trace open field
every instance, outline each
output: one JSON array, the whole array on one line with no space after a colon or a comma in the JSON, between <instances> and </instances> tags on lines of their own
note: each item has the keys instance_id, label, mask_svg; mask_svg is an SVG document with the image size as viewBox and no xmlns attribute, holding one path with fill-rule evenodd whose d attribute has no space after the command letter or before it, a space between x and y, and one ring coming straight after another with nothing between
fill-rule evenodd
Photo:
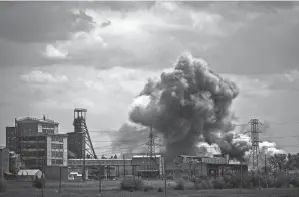
<instances>
[{"instance_id":1,"label":"open field","mask_svg":"<svg viewBox=\"0 0 299 197\"><path fill-rule=\"evenodd\" d=\"M62 183L62 191L60 194L58 191L58 182L48 182L44 191L44 197L94 197L98 196L109 197L136 197L140 196L145 197L157 197L164 196L164 192L157 192L157 189L146 192L140 191L131 192L127 191L119 191L119 185L120 181L102 181L102 191L100 195L99 190L99 182L92 181L94 182L80 183L72 182ZM286 189L270 189L252 190L244 189L241 191L238 189L212 190L194 190L188 189L181 191L172 189L172 187L168 186L167 191L167 196L170 197L206 197L204 196L211 197L255 197L298 197L299 195L298 189L294 188ZM4 193L0 193L0 197L21 197L25 196L36 197L42 197L42 191L36 189L31 186L31 182L7 182L7 191ZM163 183L164 182L158 181L151 183L151 184L162 187Z\"/></svg>"}]
</instances>

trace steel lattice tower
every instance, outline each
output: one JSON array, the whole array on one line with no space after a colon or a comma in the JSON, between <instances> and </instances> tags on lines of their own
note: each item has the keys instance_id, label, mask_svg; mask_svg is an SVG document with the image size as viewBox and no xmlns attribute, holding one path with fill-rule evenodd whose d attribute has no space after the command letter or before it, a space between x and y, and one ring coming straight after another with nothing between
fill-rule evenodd
<instances>
[{"instance_id":1,"label":"steel lattice tower","mask_svg":"<svg viewBox=\"0 0 299 197\"><path fill-rule=\"evenodd\" d=\"M82 156L84 160L85 158L86 157L93 158L97 159L97 156L93 147L93 146L88 130L86 122L86 115L87 109L75 109L74 112L74 123L73 121L74 131L76 133L82 133L83 142L84 142L82 150Z\"/></svg>"},{"instance_id":2,"label":"steel lattice tower","mask_svg":"<svg viewBox=\"0 0 299 197\"><path fill-rule=\"evenodd\" d=\"M259 141L260 143L259 136L259 132L260 134L259 128L259 124L260 124L258 119L251 119L250 124L251 122L251 131L252 149L252 157L253 171L255 171L259 169Z\"/></svg>"},{"instance_id":3,"label":"steel lattice tower","mask_svg":"<svg viewBox=\"0 0 299 197\"><path fill-rule=\"evenodd\" d=\"M150 127L149 140L147 144L148 146L148 170L153 170L153 166L154 166L156 162L155 145L155 138L152 130L152 126Z\"/></svg>"}]
</instances>

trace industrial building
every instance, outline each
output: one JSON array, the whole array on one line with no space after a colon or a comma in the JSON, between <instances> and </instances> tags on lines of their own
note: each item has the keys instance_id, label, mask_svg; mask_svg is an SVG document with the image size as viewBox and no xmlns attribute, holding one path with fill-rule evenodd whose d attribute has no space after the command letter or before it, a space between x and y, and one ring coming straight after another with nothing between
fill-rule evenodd
<instances>
[{"instance_id":1,"label":"industrial building","mask_svg":"<svg viewBox=\"0 0 299 197\"><path fill-rule=\"evenodd\" d=\"M69 159L68 163L69 165L69 173L73 173L77 172L81 173L85 162L86 175L92 176L88 169L95 167L105 167L103 173L103 177L106 178L123 175L124 174L130 174L146 178L155 177L153 178L164 177L164 160L163 156L156 154L151 158L146 154L137 154L132 157L133 158L127 159ZM170 176L175 174L179 172L184 175L189 176L201 176L212 177L223 176L226 171L230 171L236 173L240 173L242 167L243 173L247 173L249 167L244 163L242 164L230 161L227 156L223 157L216 156L211 158L209 157L202 157L196 156L180 155L174 159L174 163L169 163L165 165L165 170L166 176ZM150 159L154 160L151 163Z\"/></svg>"},{"instance_id":2,"label":"industrial building","mask_svg":"<svg viewBox=\"0 0 299 197\"><path fill-rule=\"evenodd\" d=\"M0 146L0 180L4 177L4 173L8 173L9 171L9 149L6 147L4 147Z\"/></svg>"},{"instance_id":3,"label":"industrial building","mask_svg":"<svg viewBox=\"0 0 299 197\"><path fill-rule=\"evenodd\" d=\"M21 159L24 164L26 169L39 169L45 173L47 179L59 179L60 172L62 172L63 179L67 179L68 174L67 165L67 134L58 134L58 129L59 123L52 120L46 119L45 116L41 119L29 117L19 119L15 119L15 127L7 127L6 130L7 135L6 140L6 144L19 155Z\"/></svg>"}]
</instances>

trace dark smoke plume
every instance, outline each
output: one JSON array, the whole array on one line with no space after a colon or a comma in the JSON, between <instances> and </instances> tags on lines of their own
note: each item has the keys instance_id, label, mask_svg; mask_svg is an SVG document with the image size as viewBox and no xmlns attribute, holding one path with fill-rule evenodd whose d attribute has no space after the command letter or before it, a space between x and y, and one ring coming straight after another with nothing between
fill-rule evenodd
<instances>
[{"instance_id":1,"label":"dark smoke plume","mask_svg":"<svg viewBox=\"0 0 299 197\"><path fill-rule=\"evenodd\" d=\"M187 53L179 57L172 72L167 73L163 72L159 81L149 80L144 89L136 99L133 104L129 116L133 122L148 127L152 126L157 131L163 135L166 148L166 158L170 159L179 154L190 154L194 155L198 148L197 146L199 142L205 142L209 144L217 144L222 153L228 154L232 157L240 159L244 157L245 152L249 149L248 142L240 140L237 141L233 139L233 135L230 131L234 130L234 126L232 122L234 119L234 114L229 110L233 101L239 94L239 90L236 84L228 79L224 79L209 68L207 63L203 60L193 58L191 54Z\"/></svg>"},{"instance_id":2,"label":"dark smoke plume","mask_svg":"<svg viewBox=\"0 0 299 197\"><path fill-rule=\"evenodd\" d=\"M120 128L112 137L112 142L111 144L112 148L112 152L123 153L139 153L146 152L147 148L146 143L148 139L148 135L149 129L145 127L143 127L136 125L125 123Z\"/></svg>"}]
</instances>

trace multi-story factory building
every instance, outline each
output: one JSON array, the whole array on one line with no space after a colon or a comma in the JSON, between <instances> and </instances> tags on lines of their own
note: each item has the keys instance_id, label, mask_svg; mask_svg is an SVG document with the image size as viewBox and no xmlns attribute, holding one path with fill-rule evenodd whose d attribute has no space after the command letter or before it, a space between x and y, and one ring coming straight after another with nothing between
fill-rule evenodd
<instances>
[{"instance_id":1,"label":"multi-story factory building","mask_svg":"<svg viewBox=\"0 0 299 197\"><path fill-rule=\"evenodd\" d=\"M43 166L67 166L67 134L54 134L56 135L47 134L45 135L29 136L22 136L20 142L21 140L21 148L20 153L27 169L41 169L42 171Z\"/></svg>"},{"instance_id":2,"label":"multi-story factory building","mask_svg":"<svg viewBox=\"0 0 299 197\"><path fill-rule=\"evenodd\" d=\"M67 179L67 134L58 134L58 129L59 123L52 120L46 119L44 115L43 119L40 119L29 117L24 118L15 120L15 127L7 127L6 132L7 133L6 142L7 146L12 148L18 154L19 154L22 161L27 169L39 169L43 171L46 175L49 180L54 176L59 176L59 168L63 168L62 172L64 179Z\"/></svg>"}]
</instances>

